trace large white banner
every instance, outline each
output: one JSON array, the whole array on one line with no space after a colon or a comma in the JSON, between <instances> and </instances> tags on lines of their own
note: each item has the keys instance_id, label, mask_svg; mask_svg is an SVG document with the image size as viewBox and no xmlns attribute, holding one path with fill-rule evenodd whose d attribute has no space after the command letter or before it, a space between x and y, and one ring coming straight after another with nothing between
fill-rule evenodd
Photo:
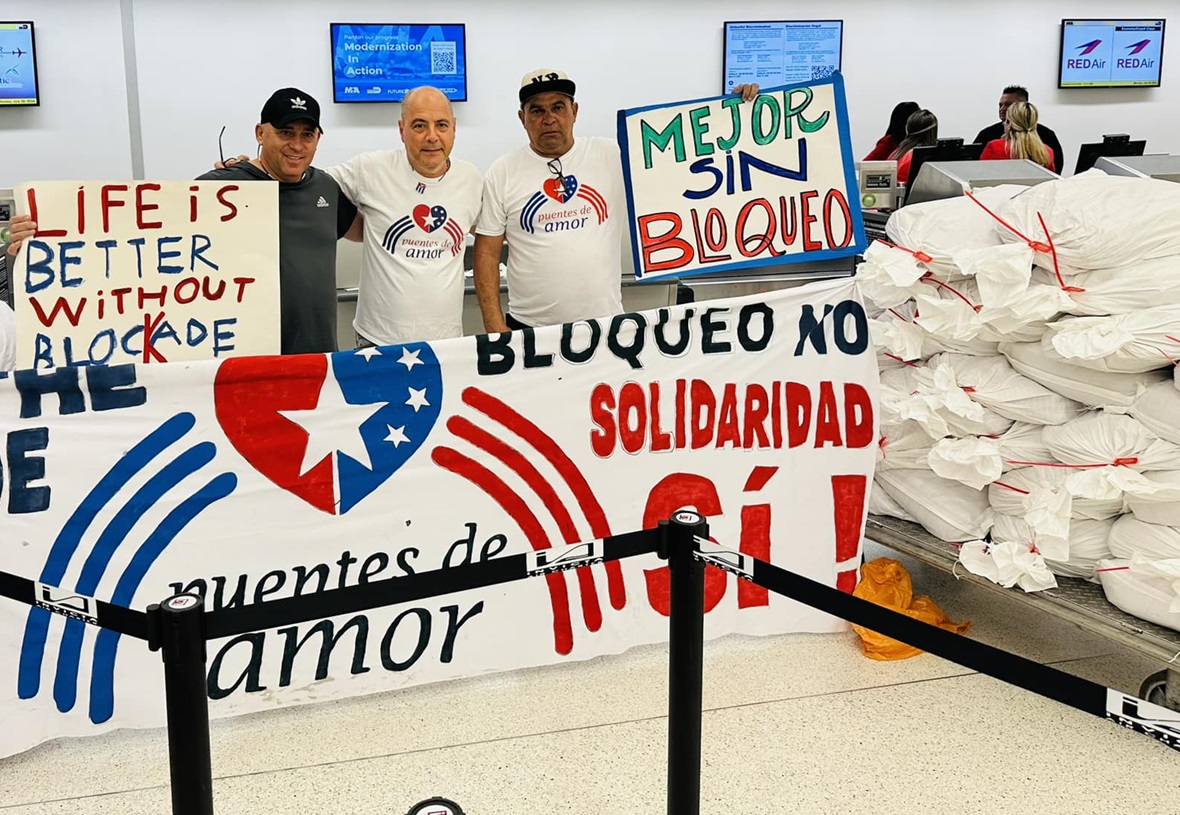
<instances>
[{"instance_id":1,"label":"large white banner","mask_svg":"<svg viewBox=\"0 0 1180 815\"><path fill-rule=\"evenodd\" d=\"M280 352L277 184L180 181L150 182L51 181L25 184L15 189L19 212L32 215L39 229L15 263L11 280L17 324L17 366L44 369L81 365L183 361Z\"/></svg>"},{"instance_id":2,"label":"large white banner","mask_svg":"<svg viewBox=\"0 0 1180 815\"><path fill-rule=\"evenodd\" d=\"M618 111L617 128L622 154L635 273L639 279L686 276L745 268L850 257L864 251L866 244L858 194L842 77L838 73L813 83L766 89L750 103L736 94Z\"/></svg>"},{"instance_id":3,"label":"large white banner","mask_svg":"<svg viewBox=\"0 0 1180 815\"><path fill-rule=\"evenodd\" d=\"M20 371L0 382L0 428L7 437L0 570L137 610L185 588L203 591L212 609L256 603L652 527L682 506L707 515L714 540L850 592L855 584L868 483L875 461L877 370L864 310L846 280L777 293L676 307L542 329L324 355L236 358L179 365L128 365ZM551 576L210 642L208 684L214 717L484 673L615 653L667 638L668 578L661 561L654 554ZM0 598L0 756L55 737L163 724L161 660L140 642ZM837 630L842 623L710 568L707 575L707 636Z\"/></svg>"}]
</instances>

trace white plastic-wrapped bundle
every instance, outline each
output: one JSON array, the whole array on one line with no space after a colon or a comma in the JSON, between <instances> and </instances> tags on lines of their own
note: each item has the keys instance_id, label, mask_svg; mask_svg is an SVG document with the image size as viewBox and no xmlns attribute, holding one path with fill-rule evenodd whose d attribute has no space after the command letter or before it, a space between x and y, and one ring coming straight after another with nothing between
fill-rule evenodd
<instances>
[{"instance_id":1,"label":"white plastic-wrapped bundle","mask_svg":"<svg viewBox=\"0 0 1180 815\"><path fill-rule=\"evenodd\" d=\"M1145 620L1180 631L1180 610L1177 606L1177 591L1173 580L1140 570L1130 560L1110 559L1100 561L1096 572L1108 600L1122 611Z\"/></svg>"},{"instance_id":2,"label":"white plastic-wrapped bundle","mask_svg":"<svg viewBox=\"0 0 1180 815\"><path fill-rule=\"evenodd\" d=\"M1085 409L1082 404L1053 392L1036 382L1016 372L1004 357L976 357L947 353L930 358L926 367L948 366L953 372L956 381L969 394L970 398L1005 418L1039 425L1053 425L1062 424L1076 417Z\"/></svg>"},{"instance_id":3,"label":"white plastic-wrapped bundle","mask_svg":"<svg viewBox=\"0 0 1180 815\"><path fill-rule=\"evenodd\" d=\"M966 354L987 355L996 353L990 343L1009 342L1028 342L1040 340L1050 320L1055 318L1061 313L1062 297L1058 290L1045 286L1038 286L1027 291L1024 296L1012 304L1000 307L990 307L983 302L976 282L972 279L961 280L952 285L928 279L915 292L916 315L915 322L926 330L934 340L942 342L947 350L956 351L956 344L968 343Z\"/></svg>"},{"instance_id":4,"label":"white plastic-wrapped bundle","mask_svg":"<svg viewBox=\"0 0 1180 815\"><path fill-rule=\"evenodd\" d=\"M1043 426L1018 421L1005 433L996 439L999 445L1005 471L1022 466L1009 463L1014 461L1033 462L1045 462L1052 461L1052 456L1043 442Z\"/></svg>"},{"instance_id":5,"label":"white plastic-wrapped bundle","mask_svg":"<svg viewBox=\"0 0 1180 815\"><path fill-rule=\"evenodd\" d=\"M1059 263L1077 270L1103 269L1130 265L1141 260L1180 254L1180 185L1160 180L1110 176L1097 170L1034 186L1004 204L999 213L1023 238L996 223L997 232L1005 243L1023 243L1025 239L1047 243L1042 219L1049 232ZM1037 253L1037 264L1053 269L1053 258L1047 250Z\"/></svg>"},{"instance_id":6,"label":"white plastic-wrapped bundle","mask_svg":"<svg viewBox=\"0 0 1180 815\"><path fill-rule=\"evenodd\" d=\"M1146 388L1131 407L1129 414L1140 422L1157 436L1173 443L1180 444L1180 391L1171 382L1163 381Z\"/></svg>"},{"instance_id":7,"label":"white plastic-wrapped bundle","mask_svg":"<svg viewBox=\"0 0 1180 815\"><path fill-rule=\"evenodd\" d=\"M1141 373L1161 368L1171 368L1180 356L1180 340L1175 339L1180 333L1180 305L1167 305L1127 314L1097 317L1068 317L1048 325L1042 342L1050 344L1059 355L1070 363L1094 370L1124 373Z\"/></svg>"},{"instance_id":8,"label":"white plastic-wrapped bundle","mask_svg":"<svg viewBox=\"0 0 1180 815\"><path fill-rule=\"evenodd\" d=\"M1048 462L1054 459L1043 443L1043 426L1017 422L1009 431L997 437L979 437L947 438L937 441L929 451L926 460L928 467L941 477L954 480L976 489L989 485L1001 477L1003 473L1023 465L1015 465L1009 462Z\"/></svg>"},{"instance_id":9,"label":"white plastic-wrapped bundle","mask_svg":"<svg viewBox=\"0 0 1180 815\"><path fill-rule=\"evenodd\" d=\"M880 515L917 523L916 519L911 516L904 508L890 497L874 480L870 490L868 505L868 513L872 515Z\"/></svg>"},{"instance_id":10,"label":"white plastic-wrapped bundle","mask_svg":"<svg viewBox=\"0 0 1180 815\"><path fill-rule=\"evenodd\" d=\"M900 368L882 372L882 418L916 421L934 440L950 436L985 435L1000 435L1011 427L1013 420L1003 417L972 399L955 379L953 370L946 364L934 367L929 366Z\"/></svg>"},{"instance_id":11,"label":"white plastic-wrapped bundle","mask_svg":"<svg viewBox=\"0 0 1180 815\"><path fill-rule=\"evenodd\" d=\"M1180 469L1180 445L1160 439L1140 422L1129 416L1099 411L1080 417L1060 426L1046 427L1043 436L1044 442L1057 460L1067 464L1084 466L1113 465L1140 471Z\"/></svg>"},{"instance_id":12,"label":"white plastic-wrapped bundle","mask_svg":"<svg viewBox=\"0 0 1180 815\"><path fill-rule=\"evenodd\" d=\"M1000 245L1003 241L996 231L994 219L977 204L965 196L906 206L893 213L886 223L886 232L892 242L915 252L921 252L930 257L924 264L933 272L947 281L959 277L963 274L953 260L955 253L960 251ZM1013 185L1002 185L978 190L974 193L979 200L995 212L1008 199L1024 191L1026 187Z\"/></svg>"},{"instance_id":13,"label":"white plastic-wrapped bundle","mask_svg":"<svg viewBox=\"0 0 1180 815\"><path fill-rule=\"evenodd\" d=\"M1111 531L1109 542L1110 551L1114 557L1122 559L1163 560L1180 558L1180 529L1172 527L1147 523L1129 514L1121 517L1114 524Z\"/></svg>"},{"instance_id":14,"label":"white plastic-wrapped bundle","mask_svg":"<svg viewBox=\"0 0 1180 815\"><path fill-rule=\"evenodd\" d=\"M1122 493L1093 493L1085 489L1086 483L1078 480L1078 471L1060 467L1034 466L1010 470L988 488L988 501L996 512L1024 518L1039 531L1053 530L1062 538L1070 518L1103 520L1116 517L1124 512Z\"/></svg>"},{"instance_id":15,"label":"white plastic-wrapped bundle","mask_svg":"<svg viewBox=\"0 0 1180 815\"><path fill-rule=\"evenodd\" d=\"M1055 392L1090 406L1124 410L1130 408L1143 389L1167 377L1167 371L1153 371L1141 374L1110 373L1083 368L1065 361L1052 347L1036 343L1001 343L999 349L1015 370Z\"/></svg>"},{"instance_id":16,"label":"white plastic-wrapped bundle","mask_svg":"<svg viewBox=\"0 0 1180 815\"><path fill-rule=\"evenodd\" d=\"M1133 484L1126 487L1125 500L1127 508L1139 520L1148 523L1180 528L1180 470L1156 471L1139 475L1144 483L1142 489Z\"/></svg>"},{"instance_id":17,"label":"white plastic-wrapped bundle","mask_svg":"<svg viewBox=\"0 0 1180 815\"><path fill-rule=\"evenodd\" d=\"M1102 559L1111 557L1108 539L1115 520L1072 519L1069 523L1065 546L1055 539L1039 538L1023 518L995 512L992 540L1034 544L1045 556L1047 565L1056 575L1093 580L1096 564Z\"/></svg>"},{"instance_id":18,"label":"white plastic-wrapped bundle","mask_svg":"<svg viewBox=\"0 0 1180 815\"><path fill-rule=\"evenodd\" d=\"M1052 268L1035 267L1031 277L1031 283L1060 287L1063 281L1068 288L1064 293L1070 304L1062 310L1072 314L1093 316L1126 314L1162 305L1180 303L1180 256L1166 256L1138 261L1128 265L1080 272L1062 266L1060 282Z\"/></svg>"},{"instance_id":19,"label":"white plastic-wrapped bundle","mask_svg":"<svg viewBox=\"0 0 1180 815\"><path fill-rule=\"evenodd\" d=\"M986 491L974 490L959 483L941 478L929 470L897 469L876 472L876 482L886 493L931 534L944 541L958 542L983 538L991 528L992 509L988 506Z\"/></svg>"},{"instance_id":20,"label":"white plastic-wrapped bundle","mask_svg":"<svg viewBox=\"0 0 1180 815\"><path fill-rule=\"evenodd\" d=\"M911 300L920 280L929 270L911 253L875 240L863 254L864 261L856 266L855 283L864 301L879 309L886 309L899 306Z\"/></svg>"},{"instance_id":21,"label":"white plastic-wrapped bundle","mask_svg":"<svg viewBox=\"0 0 1180 815\"><path fill-rule=\"evenodd\" d=\"M913 421L885 421L884 416L880 428L880 436L878 446L877 470L902 469L929 469L927 457L935 442L922 427Z\"/></svg>"},{"instance_id":22,"label":"white plastic-wrapped bundle","mask_svg":"<svg viewBox=\"0 0 1180 815\"><path fill-rule=\"evenodd\" d=\"M890 308L869 321L870 334L877 353L878 363L882 369L897 368L924 358L924 352L927 341L926 332L912 320L912 303L909 315L898 309Z\"/></svg>"}]
</instances>

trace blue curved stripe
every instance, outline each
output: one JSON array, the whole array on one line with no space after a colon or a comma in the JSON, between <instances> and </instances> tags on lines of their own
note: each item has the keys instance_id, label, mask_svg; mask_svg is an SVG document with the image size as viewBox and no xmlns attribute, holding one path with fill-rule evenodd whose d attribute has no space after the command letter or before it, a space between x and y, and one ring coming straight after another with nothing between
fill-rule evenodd
<instances>
[{"instance_id":1,"label":"blue curved stripe","mask_svg":"<svg viewBox=\"0 0 1180 815\"><path fill-rule=\"evenodd\" d=\"M146 574L159 556L194 518L210 505L230 495L237 486L237 477L230 473L222 473L193 495L174 508L139 548L118 580L111 601L115 605L129 607ZM114 672L120 633L107 629L100 629L96 643L90 682L90 720L96 724L110 720L114 709Z\"/></svg>"},{"instance_id":2,"label":"blue curved stripe","mask_svg":"<svg viewBox=\"0 0 1180 815\"><path fill-rule=\"evenodd\" d=\"M536 214L545 202L545 197L543 193L538 192L533 195L522 210L520 220L521 228L530 233L534 233L535 231L532 221Z\"/></svg>"},{"instance_id":3,"label":"blue curved stripe","mask_svg":"<svg viewBox=\"0 0 1180 815\"><path fill-rule=\"evenodd\" d=\"M165 449L191 430L195 424L194 414L185 412L172 417L138 443L111 467L78 506L59 532L42 570L40 581L53 586L59 586L82 537L96 516L119 490ZM22 699L32 699L39 693L41 669L52 614L43 608L31 607L27 617L18 668L18 696Z\"/></svg>"},{"instance_id":4,"label":"blue curved stripe","mask_svg":"<svg viewBox=\"0 0 1180 815\"><path fill-rule=\"evenodd\" d=\"M206 441L193 446L170 462L138 489L110 521L87 556L75 589L80 594L93 596L111 559L118 548L126 542L135 525L155 504L184 479L209 463L216 454L216 447L212 442ZM57 670L54 688L54 698L59 711L66 712L72 709L76 701L79 665L87 625L79 620L67 619L58 652Z\"/></svg>"},{"instance_id":5,"label":"blue curved stripe","mask_svg":"<svg viewBox=\"0 0 1180 815\"><path fill-rule=\"evenodd\" d=\"M407 232L414 227L414 222L407 216L393 223L386 232L384 236L382 245L392 254L394 251L397 241Z\"/></svg>"}]
</instances>

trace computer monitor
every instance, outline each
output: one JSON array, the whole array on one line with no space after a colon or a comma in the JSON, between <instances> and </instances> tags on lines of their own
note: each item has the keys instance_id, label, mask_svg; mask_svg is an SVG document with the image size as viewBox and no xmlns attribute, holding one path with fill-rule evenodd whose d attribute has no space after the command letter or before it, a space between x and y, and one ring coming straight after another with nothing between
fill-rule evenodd
<instances>
[{"instance_id":1,"label":"computer monitor","mask_svg":"<svg viewBox=\"0 0 1180 815\"><path fill-rule=\"evenodd\" d=\"M897 161L862 161L856 163L859 190L862 209L892 209L896 207L898 195L897 170Z\"/></svg>"},{"instance_id":2,"label":"computer monitor","mask_svg":"<svg viewBox=\"0 0 1180 815\"><path fill-rule=\"evenodd\" d=\"M913 148L910 169L908 178L911 188L913 183L917 178L923 164L929 161L949 162L954 161L978 161L983 151L983 144L964 144L964 138L947 138L938 140L934 146Z\"/></svg>"},{"instance_id":3,"label":"computer monitor","mask_svg":"<svg viewBox=\"0 0 1180 815\"><path fill-rule=\"evenodd\" d=\"M1128 134L1106 134L1101 143L1089 143L1081 145L1075 170L1075 174L1085 172L1093 167L1098 158L1105 157L1143 156L1145 150L1146 140L1140 140L1132 141Z\"/></svg>"}]
</instances>

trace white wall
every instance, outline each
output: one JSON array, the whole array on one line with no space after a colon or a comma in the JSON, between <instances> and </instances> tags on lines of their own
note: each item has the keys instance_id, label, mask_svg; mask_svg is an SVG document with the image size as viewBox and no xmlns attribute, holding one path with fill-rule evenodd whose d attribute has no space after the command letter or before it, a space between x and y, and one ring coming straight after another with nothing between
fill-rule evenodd
<instances>
[{"instance_id":1,"label":"white wall","mask_svg":"<svg viewBox=\"0 0 1180 815\"><path fill-rule=\"evenodd\" d=\"M469 102L456 104L459 126L456 154L485 168L496 156L523 143L515 95L519 75L540 65L564 68L579 82L579 134L613 135L617 108L716 94L721 90L721 27L725 19L796 19L839 17L845 19L845 72L854 145L860 154L872 147L897 100L914 99L938 113L942 134L970 137L993 120L1000 89L1011 82L1029 86L1044 122L1058 131L1071 166L1079 143L1112 131L1147 139L1149 152L1180 152L1180 135L1173 124L1180 102L1180 56L1166 56L1162 88L1147 90L1060 91L1055 87L1061 17L1171 17L1171 27L1180 29L1180 3L1175 0L958 0L830 0L826 3L743 0L723 5L702 0L568 0L563 4L541 4L528 0L441 0L429 7L356 0L133 0L145 171L149 177L192 177L216 158L218 130L225 124L227 153L253 152L252 128L264 99L276 88L292 84L314 94L324 107L325 135L316 164L324 166L363 150L396 145L397 105L336 105L330 102L329 22L465 22L468 27ZM128 175L128 137L118 0L5 0L3 14L36 20L46 105L35 111L0 111L0 187L21 179ZM1180 30L1168 33L1165 48L1176 53Z\"/></svg>"},{"instance_id":2,"label":"white wall","mask_svg":"<svg viewBox=\"0 0 1180 815\"><path fill-rule=\"evenodd\" d=\"M42 106L30 108L0 107L0 187L10 187L23 180L87 178L128 178L132 171L119 0L5 0L0 5L0 17L6 20L34 20Z\"/></svg>"}]
</instances>

